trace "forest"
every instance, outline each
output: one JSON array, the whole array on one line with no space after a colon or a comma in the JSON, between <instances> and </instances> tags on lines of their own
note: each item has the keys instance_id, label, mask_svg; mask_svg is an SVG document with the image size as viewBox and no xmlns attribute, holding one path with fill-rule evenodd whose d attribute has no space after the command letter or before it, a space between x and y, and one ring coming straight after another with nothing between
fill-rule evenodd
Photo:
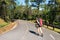
<instances>
[{"instance_id":1,"label":"forest","mask_svg":"<svg viewBox=\"0 0 60 40\"><path fill-rule=\"evenodd\" d=\"M48 3L46 3L46 0L25 0L25 5L20 4L22 5L16 5L20 3L17 2L17 0L0 0L0 19L1 17L4 21L9 22L14 21L14 19L18 19L27 20L35 20L37 19L35 18L39 16L39 18L41 14L42 16L43 21L44 19L44 24L48 25L53 26L53 29L55 27L60 28L60 0L48 0Z\"/></svg>"}]
</instances>

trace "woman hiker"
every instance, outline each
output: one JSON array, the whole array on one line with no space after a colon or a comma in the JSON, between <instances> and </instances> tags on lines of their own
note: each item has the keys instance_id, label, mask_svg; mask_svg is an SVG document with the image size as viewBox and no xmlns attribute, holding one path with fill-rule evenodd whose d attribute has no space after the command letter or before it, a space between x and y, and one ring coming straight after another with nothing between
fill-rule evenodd
<instances>
[{"instance_id":1,"label":"woman hiker","mask_svg":"<svg viewBox=\"0 0 60 40\"><path fill-rule=\"evenodd\" d=\"M42 18L38 18L40 17L36 18L36 20L38 27L38 33L41 33L42 38L43 37L43 33L42 29L41 29L43 25L43 21Z\"/></svg>"}]
</instances>

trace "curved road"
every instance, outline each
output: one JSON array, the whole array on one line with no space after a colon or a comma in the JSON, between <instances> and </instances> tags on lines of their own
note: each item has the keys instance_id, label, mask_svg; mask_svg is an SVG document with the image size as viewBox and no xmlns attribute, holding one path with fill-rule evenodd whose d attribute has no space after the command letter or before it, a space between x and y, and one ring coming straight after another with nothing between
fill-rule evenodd
<instances>
[{"instance_id":1,"label":"curved road","mask_svg":"<svg viewBox=\"0 0 60 40\"><path fill-rule=\"evenodd\" d=\"M60 34L57 33L47 29L43 28L42 27L44 34L44 36L42 37L37 35L36 33L39 33L37 31L37 27L36 29L35 24L27 21L22 20L18 20L17 22L18 24L16 28L11 31L8 32L2 35L0 35L0 40L60 40Z\"/></svg>"}]
</instances>

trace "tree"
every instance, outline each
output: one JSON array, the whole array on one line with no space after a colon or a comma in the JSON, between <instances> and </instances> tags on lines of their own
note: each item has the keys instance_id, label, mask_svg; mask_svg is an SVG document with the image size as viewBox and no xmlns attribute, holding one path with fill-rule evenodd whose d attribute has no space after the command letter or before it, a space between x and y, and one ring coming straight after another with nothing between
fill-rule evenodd
<instances>
[{"instance_id":1,"label":"tree","mask_svg":"<svg viewBox=\"0 0 60 40\"><path fill-rule=\"evenodd\" d=\"M2 18L6 21L8 21L8 19L10 19L9 15L10 15L12 10L15 9L15 3L16 5L15 1L17 0L1 0L0 2L0 6L1 18Z\"/></svg>"},{"instance_id":2,"label":"tree","mask_svg":"<svg viewBox=\"0 0 60 40\"><path fill-rule=\"evenodd\" d=\"M32 5L33 7L37 7L37 8L39 14L40 4L41 3L45 1L46 0L31 0Z\"/></svg>"},{"instance_id":3,"label":"tree","mask_svg":"<svg viewBox=\"0 0 60 40\"><path fill-rule=\"evenodd\" d=\"M60 3L56 0L49 0L48 5L47 3L48 7L47 8L49 9L48 14L48 18L49 24L52 24L53 26L55 19L56 21L56 16L60 14L59 9L59 5ZM54 26L53 29L54 31Z\"/></svg>"},{"instance_id":4,"label":"tree","mask_svg":"<svg viewBox=\"0 0 60 40\"><path fill-rule=\"evenodd\" d=\"M2 3L0 5L2 6L0 6L1 18L3 18L6 22L6 9L5 11L6 7L6 2L4 0L0 2Z\"/></svg>"},{"instance_id":5,"label":"tree","mask_svg":"<svg viewBox=\"0 0 60 40\"><path fill-rule=\"evenodd\" d=\"M25 10L26 19L28 20L29 14L29 0L25 0L26 7Z\"/></svg>"},{"instance_id":6,"label":"tree","mask_svg":"<svg viewBox=\"0 0 60 40\"><path fill-rule=\"evenodd\" d=\"M48 2L49 10L50 8L49 19L49 23L52 24L53 24L54 20L55 20L57 12L59 15L58 11L59 13L59 2L56 0L51 0ZM50 18L50 16L51 16L51 17Z\"/></svg>"}]
</instances>

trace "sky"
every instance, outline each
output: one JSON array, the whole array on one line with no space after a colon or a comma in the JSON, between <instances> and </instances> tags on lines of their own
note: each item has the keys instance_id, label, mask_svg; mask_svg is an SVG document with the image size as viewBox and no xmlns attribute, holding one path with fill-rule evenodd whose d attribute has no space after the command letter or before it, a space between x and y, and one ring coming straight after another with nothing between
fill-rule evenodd
<instances>
[{"instance_id":1,"label":"sky","mask_svg":"<svg viewBox=\"0 0 60 40\"><path fill-rule=\"evenodd\" d=\"M19 4L25 5L25 0L18 0L16 1L17 5L21 5ZM48 0L46 0L46 3L48 3Z\"/></svg>"},{"instance_id":2,"label":"sky","mask_svg":"<svg viewBox=\"0 0 60 40\"><path fill-rule=\"evenodd\" d=\"M25 5L24 1L26 0L17 0L17 4L20 5L20 4Z\"/></svg>"},{"instance_id":3,"label":"sky","mask_svg":"<svg viewBox=\"0 0 60 40\"><path fill-rule=\"evenodd\" d=\"M16 1L17 5L25 5L25 0L18 0ZM46 3L47 4L49 0L46 0L45 4ZM43 8L38 9L41 10L43 10ZM31 8L34 9L36 7ZM30 2L30 4L31 4L31 3Z\"/></svg>"}]
</instances>

